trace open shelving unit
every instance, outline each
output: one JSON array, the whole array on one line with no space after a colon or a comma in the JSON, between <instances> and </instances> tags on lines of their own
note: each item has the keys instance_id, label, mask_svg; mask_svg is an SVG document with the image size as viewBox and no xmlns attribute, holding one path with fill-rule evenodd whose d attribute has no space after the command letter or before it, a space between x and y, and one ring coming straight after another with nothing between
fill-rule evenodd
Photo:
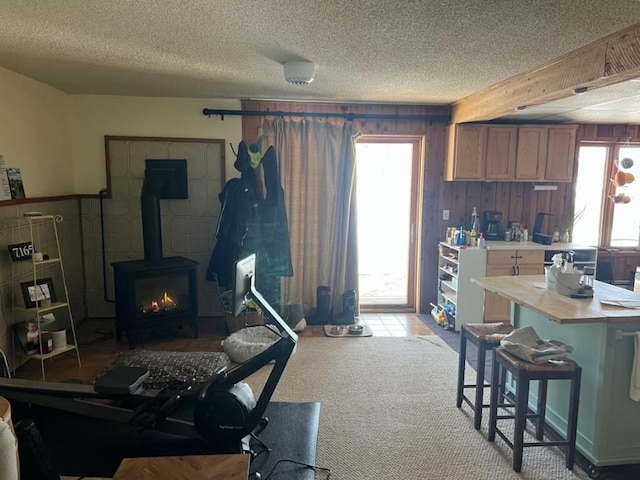
<instances>
[{"instance_id":1,"label":"open shelving unit","mask_svg":"<svg viewBox=\"0 0 640 480\"><path fill-rule=\"evenodd\" d=\"M471 277L484 277L486 270L486 250L476 247L470 247L451 245L445 242L440 242L438 246L438 297L437 301L438 307L443 308L448 304L453 306L453 313L448 314L448 328L459 330L463 323L482 323L483 319L484 297L484 290L470 281Z\"/></svg>"},{"instance_id":2,"label":"open shelving unit","mask_svg":"<svg viewBox=\"0 0 640 480\"><path fill-rule=\"evenodd\" d=\"M12 262L13 316L13 326L22 324L30 320L35 320L39 332L38 351L25 355L29 359L40 360L43 381L46 380L45 367L45 360L70 351L75 351L79 367L81 363L66 279L63 265L57 226L64 218L60 215L43 215L27 215L17 218L19 222L28 221L30 245L29 250L31 269L25 274L23 270L18 270L16 262ZM40 340L43 333L43 315L57 311L66 310L70 327L63 329L71 333L71 340L67 334L67 344L49 351ZM39 228L51 228L55 244L54 252L55 258L36 259L34 248L42 248L36 244L40 239ZM46 285L40 276L43 271L47 271L47 267L57 268L62 285L62 294L59 300L54 298L53 289L49 290L41 288ZM21 306L20 293L25 297L24 287L32 305ZM14 357L16 350L14 342ZM26 297L22 303L27 302ZM56 320L55 325L60 325ZM30 289L33 282L33 290Z\"/></svg>"}]
</instances>

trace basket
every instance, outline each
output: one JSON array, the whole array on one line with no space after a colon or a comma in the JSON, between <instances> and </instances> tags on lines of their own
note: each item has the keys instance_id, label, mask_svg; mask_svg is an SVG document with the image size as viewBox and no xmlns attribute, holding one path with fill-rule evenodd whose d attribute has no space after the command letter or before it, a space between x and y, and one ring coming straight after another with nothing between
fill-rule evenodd
<instances>
[{"instance_id":1,"label":"basket","mask_svg":"<svg viewBox=\"0 0 640 480\"><path fill-rule=\"evenodd\" d=\"M546 288L551 291L554 291L563 296L569 296L578 293L581 287L582 272L575 272L569 273L556 270L551 267L545 267L545 274Z\"/></svg>"}]
</instances>

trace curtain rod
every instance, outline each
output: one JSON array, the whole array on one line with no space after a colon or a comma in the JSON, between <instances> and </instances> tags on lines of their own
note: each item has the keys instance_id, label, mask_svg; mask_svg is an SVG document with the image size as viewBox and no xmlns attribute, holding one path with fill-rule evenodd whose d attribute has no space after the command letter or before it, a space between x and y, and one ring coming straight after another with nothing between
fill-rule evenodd
<instances>
[{"instance_id":1,"label":"curtain rod","mask_svg":"<svg viewBox=\"0 0 640 480\"><path fill-rule=\"evenodd\" d=\"M395 120L428 120L450 122L450 115L438 115L432 114L428 115L410 114L382 114L360 113L332 113L310 112L276 111L235 110L213 109L204 108L202 112L204 116L219 115L223 121L225 115L256 116L278 116L307 117L338 118L344 118L348 120L359 119L376 119L380 120L384 119Z\"/></svg>"}]
</instances>

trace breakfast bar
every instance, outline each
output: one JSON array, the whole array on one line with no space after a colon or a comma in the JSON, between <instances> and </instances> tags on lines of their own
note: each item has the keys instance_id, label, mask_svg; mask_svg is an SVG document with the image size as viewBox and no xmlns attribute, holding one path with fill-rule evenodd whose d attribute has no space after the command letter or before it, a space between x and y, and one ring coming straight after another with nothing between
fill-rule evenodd
<instances>
[{"instance_id":1,"label":"breakfast bar","mask_svg":"<svg viewBox=\"0 0 640 480\"><path fill-rule=\"evenodd\" d=\"M512 323L517 328L532 326L541 338L559 340L574 347L570 357L582 366L582 381L578 420L577 449L591 464L593 474L604 466L640 463L640 402L632 401L629 394L632 365L635 360L634 336L640 329L640 294L595 280L593 298L571 298L546 289L544 275L528 275L524 276L504 276L473 278L472 282L511 301L512 307ZM566 382L551 382L548 389L546 422L555 430L564 435L566 431L566 400L569 394ZM536 406L537 391L532 389L529 401L530 406Z\"/></svg>"}]
</instances>

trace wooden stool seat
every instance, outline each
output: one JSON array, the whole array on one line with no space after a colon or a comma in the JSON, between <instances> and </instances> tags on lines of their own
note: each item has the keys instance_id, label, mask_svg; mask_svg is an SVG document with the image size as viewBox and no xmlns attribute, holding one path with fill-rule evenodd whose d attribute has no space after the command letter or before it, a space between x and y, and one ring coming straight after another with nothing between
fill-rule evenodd
<instances>
[{"instance_id":1,"label":"wooden stool seat","mask_svg":"<svg viewBox=\"0 0 640 480\"><path fill-rule=\"evenodd\" d=\"M575 361L567 359L561 362L548 362L540 365L525 361L510 354L501 347L493 350L493 359L488 440L493 442L497 433L513 451L513 469L517 472L521 471L524 448L539 446L559 446L565 450L565 464L567 469L572 470L575 462L575 448L581 376L581 368ZM543 441L547 391L548 380L570 380L569 410L565 440ZM530 381L539 381L536 413L530 413L528 406ZM508 402L503 390L507 371L510 372L515 382L515 394L512 402ZM511 420L515 420L513 442L497 427L497 420ZM524 435L527 419L535 419L535 442L524 442ZM514 408L514 414L498 415L498 407L503 409Z\"/></svg>"},{"instance_id":2,"label":"wooden stool seat","mask_svg":"<svg viewBox=\"0 0 640 480\"><path fill-rule=\"evenodd\" d=\"M479 431L481 424L483 408L488 408L489 404L484 404L483 396L484 388L489 386L485 381L486 352L499 346L501 339L507 334L513 331L513 325L502 323L495 323L477 324L470 323L461 325L456 406L460 409L464 400L474 411L474 428ZM478 354L476 368L476 380L474 384L464 384L466 364L466 350L467 340L478 347ZM465 395L465 389L475 389L475 400L471 399Z\"/></svg>"}]
</instances>

